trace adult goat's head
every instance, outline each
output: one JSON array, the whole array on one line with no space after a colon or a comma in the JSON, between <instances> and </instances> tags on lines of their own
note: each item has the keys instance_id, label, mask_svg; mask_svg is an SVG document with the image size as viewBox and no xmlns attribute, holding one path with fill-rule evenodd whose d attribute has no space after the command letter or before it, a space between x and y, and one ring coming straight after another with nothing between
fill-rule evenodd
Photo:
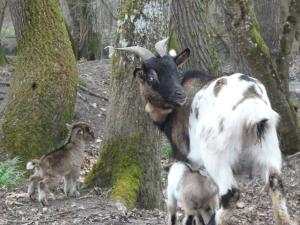
<instances>
[{"instance_id":1,"label":"adult goat's head","mask_svg":"<svg viewBox=\"0 0 300 225\"><path fill-rule=\"evenodd\" d=\"M146 111L149 112L153 107L170 112L176 107L184 105L186 101L186 95L181 84L181 81L178 72L177 67L185 62L188 58L190 53L190 49L186 49L176 56L172 56L167 53L167 45L168 39L165 39L156 43L155 47L157 54L155 55L147 49L139 46L135 46L122 48L115 48L118 50L122 50L134 53L142 59L142 66L135 69L134 76L139 78L140 88L141 94L145 101ZM157 119L151 118L155 121Z\"/></svg>"}]
</instances>

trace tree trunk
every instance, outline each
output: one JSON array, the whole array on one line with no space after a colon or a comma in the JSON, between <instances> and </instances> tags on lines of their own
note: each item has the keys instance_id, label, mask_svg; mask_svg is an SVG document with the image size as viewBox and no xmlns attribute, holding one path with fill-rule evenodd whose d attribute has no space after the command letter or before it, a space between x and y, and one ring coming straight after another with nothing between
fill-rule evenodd
<instances>
[{"instance_id":1,"label":"tree trunk","mask_svg":"<svg viewBox=\"0 0 300 225\"><path fill-rule=\"evenodd\" d=\"M95 184L107 187L112 187L111 198L122 203L127 207L131 208L137 206L147 208L152 208L159 207L161 199L160 170L160 138L158 130L152 123L144 111L144 106L139 95L137 82L133 77L133 71L136 65L140 64L138 59L133 57L133 55L127 56L123 54L115 53L113 60L109 110L107 120L105 142L101 150L101 158L94 167L86 179L86 185L93 185ZM167 29L167 15L162 13L163 8L167 2L164 0L141 0L137 1L125 0L121 3L120 17L118 31L117 46L127 46L138 45L153 48L156 41L162 39L164 33Z\"/></svg>"},{"instance_id":2,"label":"tree trunk","mask_svg":"<svg viewBox=\"0 0 300 225\"><path fill-rule=\"evenodd\" d=\"M9 5L18 43L18 50L15 73L11 81L11 85L9 90L7 104L4 110L4 121L2 125L4 136L2 143L6 149L16 155L20 156L25 163L28 158L39 156L56 147L63 141L63 137L66 135L66 128L65 124L73 118L76 95L77 80L78 78L76 63L71 46L60 10L59 0L10 0Z\"/></svg>"},{"instance_id":3,"label":"tree trunk","mask_svg":"<svg viewBox=\"0 0 300 225\"><path fill-rule=\"evenodd\" d=\"M211 74L220 75L220 70L219 61L215 47L214 39L212 37L213 31L208 22L208 1L192 0L187 1L177 0L173 0L171 6L171 19L170 30L171 36L170 47L178 51L183 49L187 47L191 48L191 54L189 59L183 68L198 68L208 72ZM179 46L175 46L177 42Z\"/></svg>"},{"instance_id":4,"label":"tree trunk","mask_svg":"<svg viewBox=\"0 0 300 225\"><path fill-rule=\"evenodd\" d=\"M6 0L1 0L0 3L0 31L1 33L2 29L5 13L7 6L8 1ZM4 51L3 53L2 44L0 47L0 66L6 65L8 62L8 61L6 57Z\"/></svg>"}]
</instances>

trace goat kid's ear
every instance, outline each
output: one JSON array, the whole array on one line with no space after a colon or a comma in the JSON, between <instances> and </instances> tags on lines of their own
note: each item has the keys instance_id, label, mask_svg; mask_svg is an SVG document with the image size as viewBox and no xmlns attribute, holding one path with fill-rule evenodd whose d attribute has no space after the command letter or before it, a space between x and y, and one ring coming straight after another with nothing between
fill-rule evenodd
<instances>
[{"instance_id":1,"label":"goat kid's ear","mask_svg":"<svg viewBox=\"0 0 300 225\"><path fill-rule=\"evenodd\" d=\"M174 60L177 66L180 66L184 64L188 59L190 55L190 50L191 49L187 48L181 52L176 56L175 55Z\"/></svg>"},{"instance_id":2,"label":"goat kid's ear","mask_svg":"<svg viewBox=\"0 0 300 225\"><path fill-rule=\"evenodd\" d=\"M137 69L136 67L133 73L135 79L137 75L139 78L143 78L143 69L138 67Z\"/></svg>"}]
</instances>

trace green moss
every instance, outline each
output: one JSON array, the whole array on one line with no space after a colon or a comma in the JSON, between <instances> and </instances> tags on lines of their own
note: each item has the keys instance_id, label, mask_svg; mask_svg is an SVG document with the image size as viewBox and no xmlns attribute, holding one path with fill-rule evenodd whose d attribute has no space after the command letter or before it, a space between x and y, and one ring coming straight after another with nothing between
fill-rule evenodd
<instances>
[{"instance_id":1,"label":"green moss","mask_svg":"<svg viewBox=\"0 0 300 225\"><path fill-rule=\"evenodd\" d=\"M101 152L101 158L93 167L90 173L86 176L84 187L90 187L96 185L103 187L112 187L112 191L110 197L114 200L122 202L127 207L131 208L135 207L140 187L140 183L143 178L143 168L138 157L142 154L143 146L141 142L141 135L135 134L128 138L116 137L112 142L102 147Z\"/></svg>"},{"instance_id":2,"label":"green moss","mask_svg":"<svg viewBox=\"0 0 300 225\"><path fill-rule=\"evenodd\" d=\"M268 61L270 58L270 54L269 49L264 40L258 31L255 26L251 26L253 27L250 30L250 35L251 39L257 46L257 47L263 54L266 58Z\"/></svg>"},{"instance_id":3,"label":"green moss","mask_svg":"<svg viewBox=\"0 0 300 225\"><path fill-rule=\"evenodd\" d=\"M269 49L259 31L260 31L260 26L256 16L252 2L253 1L248 1L248 14L249 14L252 25L250 26L252 26L250 30L250 36L252 40L256 45L257 43L257 48L261 51L268 61L269 59L270 61L270 53Z\"/></svg>"},{"instance_id":4,"label":"green moss","mask_svg":"<svg viewBox=\"0 0 300 225\"><path fill-rule=\"evenodd\" d=\"M101 33L97 32L90 32L88 38L88 53L92 52L93 53L94 53L97 58L100 58L101 56Z\"/></svg>"},{"instance_id":5,"label":"green moss","mask_svg":"<svg viewBox=\"0 0 300 225\"><path fill-rule=\"evenodd\" d=\"M59 0L54 0L50 1L44 0L34 0L30 1L26 1L26 12L24 15L24 27L18 43L18 50L15 73L12 80L8 95L8 102L4 112L3 132L4 136L2 144L4 148L16 155L25 163L28 159L39 156L60 145L64 138L67 132L65 127L65 123L70 122L73 117L76 97L77 81L78 77L76 63L60 9Z\"/></svg>"},{"instance_id":6,"label":"green moss","mask_svg":"<svg viewBox=\"0 0 300 225\"><path fill-rule=\"evenodd\" d=\"M112 76L117 79L128 75L128 71L130 71L130 69L128 67L128 63L125 63L123 57L122 58L121 54L125 54L125 52L116 52L112 57Z\"/></svg>"},{"instance_id":7,"label":"green moss","mask_svg":"<svg viewBox=\"0 0 300 225\"><path fill-rule=\"evenodd\" d=\"M0 47L0 66L3 66L9 63L8 60L5 55L1 46Z\"/></svg>"},{"instance_id":8,"label":"green moss","mask_svg":"<svg viewBox=\"0 0 300 225\"><path fill-rule=\"evenodd\" d=\"M260 30L260 25L256 17L256 16L254 8L253 3L252 1L248 1L248 10L249 10L248 12L253 26L258 30Z\"/></svg>"}]
</instances>

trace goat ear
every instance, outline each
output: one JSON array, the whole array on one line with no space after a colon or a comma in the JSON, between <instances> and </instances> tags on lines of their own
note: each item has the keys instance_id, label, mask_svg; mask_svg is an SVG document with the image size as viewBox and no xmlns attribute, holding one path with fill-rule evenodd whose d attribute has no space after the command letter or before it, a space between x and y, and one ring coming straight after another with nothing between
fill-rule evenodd
<instances>
[{"instance_id":1,"label":"goat ear","mask_svg":"<svg viewBox=\"0 0 300 225\"><path fill-rule=\"evenodd\" d=\"M181 52L176 56L175 55L174 60L178 67L179 66L180 66L184 64L188 59L190 55L190 50L191 49L187 48Z\"/></svg>"}]
</instances>

